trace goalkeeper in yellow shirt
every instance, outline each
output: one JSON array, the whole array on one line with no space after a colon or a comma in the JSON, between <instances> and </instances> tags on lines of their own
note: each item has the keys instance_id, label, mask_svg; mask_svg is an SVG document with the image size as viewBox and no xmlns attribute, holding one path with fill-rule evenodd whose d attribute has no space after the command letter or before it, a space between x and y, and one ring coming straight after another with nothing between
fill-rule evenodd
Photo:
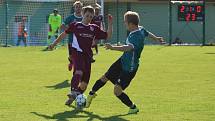
<instances>
[{"instance_id":1,"label":"goalkeeper in yellow shirt","mask_svg":"<svg viewBox=\"0 0 215 121\"><path fill-rule=\"evenodd\" d=\"M51 37L54 36L55 36L55 39L57 39L58 35L62 20L61 15L58 14L58 10L56 9L54 9L52 14L49 15L49 19L48 20L49 26L48 39L47 43L49 46L52 42L51 41Z\"/></svg>"}]
</instances>

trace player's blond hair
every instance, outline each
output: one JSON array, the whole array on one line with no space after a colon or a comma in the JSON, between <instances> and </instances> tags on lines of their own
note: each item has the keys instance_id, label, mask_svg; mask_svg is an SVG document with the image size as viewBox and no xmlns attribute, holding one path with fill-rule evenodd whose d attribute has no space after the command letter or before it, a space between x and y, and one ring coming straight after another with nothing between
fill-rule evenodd
<instances>
[{"instance_id":1,"label":"player's blond hair","mask_svg":"<svg viewBox=\"0 0 215 121\"><path fill-rule=\"evenodd\" d=\"M75 4L74 2L73 7L77 5L77 4L81 4L79 5L83 6L83 3L82 2L78 0L79 1L75 1Z\"/></svg>"},{"instance_id":2,"label":"player's blond hair","mask_svg":"<svg viewBox=\"0 0 215 121\"><path fill-rule=\"evenodd\" d=\"M140 22L139 15L137 12L129 11L127 11L124 15L124 19L129 23L131 23L135 25L139 25L139 20Z\"/></svg>"},{"instance_id":3,"label":"player's blond hair","mask_svg":"<svg viewBox=\"0 0 215 121\"><path fill-rule=\"evenodd\" d=\"M89 5L89 6L82 7L84 8L82 10L83 12L84 15L87 11L93 14L95 13L95 11L93 7Z\"/></svg>"}]
</instances>

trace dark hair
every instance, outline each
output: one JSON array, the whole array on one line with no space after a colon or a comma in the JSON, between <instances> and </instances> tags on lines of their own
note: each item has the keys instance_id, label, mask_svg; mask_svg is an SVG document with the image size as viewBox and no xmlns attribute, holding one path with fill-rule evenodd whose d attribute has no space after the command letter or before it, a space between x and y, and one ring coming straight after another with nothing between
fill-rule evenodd
<instances>
[{"instance_id":1,"label":"dark hair","mask_svg":"<svg viewBox=\"0 0 215 121\"><path fill-rule=\"evenodd\" d=\"M84 15L87 11L93 14L95 13L95 11L93 7L91 6L87 6L83 7L82 11L83 9L83 13Z\"/></svg>"},{"instance_id":2,"label":"dark hair","mask_svg":"<svg viewBox=\"0 0 215 121\"><path fill-rule=\"evenodd\" d=\"M128 11L124 14L124 18L128 21L126 22L131 23L135 25L139 25L139 20L140 22L139 18L139 14L136 12Z\"/></svg>"},{"instance_id":3,"label":"dark hair","mask_svg":"<svg viewBox=\"0 0 215 121\"><path fill-rule=\"evenodd\" d=\"M58 9L54 9L53 12L58 12Z\"/></svg>"}]
</instances>

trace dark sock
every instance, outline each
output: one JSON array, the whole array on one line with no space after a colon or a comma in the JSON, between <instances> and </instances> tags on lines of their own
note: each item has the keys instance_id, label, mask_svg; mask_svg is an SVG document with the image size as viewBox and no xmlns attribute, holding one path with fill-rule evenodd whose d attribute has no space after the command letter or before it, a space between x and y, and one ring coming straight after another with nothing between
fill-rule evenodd
<instances>
[{"instance_id":1,"label":"dark sock","mask_svg":"<svg viewBox=\"0 0 215 121\"><path fill-rule=\"evenodd\" d=\"M136 107L135 103L134 105L133 103L131 107L129 108L133 109L137 108Z\"/></svg>"},{"instance_id":2,"label":"dark sock","mask_svg":"<svg viewBox=\"0 0 215 121\"><path fill-rule=\"evenodd\" d=\"M96 93L92 91L91 92L90 90L89 95L94 95Z\"/></svg>"},{"instance_id":3,"label":"dark sock","mask_svg":"<svg viewBox=\"0 0 215 121\"><path fill-rule=\"evenodd\" d=\"M106 82L102 82L99 78L99 80L97 80L92 89L92 92L91 90L89 94L92 95L102 87L106 84Z\"/></svg>"},{"instance_id":4,"label":"dark sock","mask_svg":"<svg viewBox=\"0 0 215 121\"><path fill-rule=\"evenodd\" d=\"M133 104L129 97L123 92L121 95L117 96L121 101L122 102L127 106L131 108L135 108L137 106L133 107Z\"/></svg>"}]
</instances>

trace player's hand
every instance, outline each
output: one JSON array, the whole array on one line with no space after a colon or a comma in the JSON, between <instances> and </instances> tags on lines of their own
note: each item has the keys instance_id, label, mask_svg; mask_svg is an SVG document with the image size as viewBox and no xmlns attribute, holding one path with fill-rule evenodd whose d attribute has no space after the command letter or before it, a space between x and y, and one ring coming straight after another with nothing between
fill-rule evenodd
<instances>
[{"instance_id":1,"label":"player's hand","mask_svg":"<svg viewBox=\"0 0 215 121\"><path fill-rule=\"evenodd\" d=\"M68 69L70 72L73 68L73 63L69 63L68 65Z\"/></svg>"},{"instance_id":2,"label":"player's hand","mask_svg":"<svg viewBox=\"0 0 215 121\"><path fill-rule=\"evenodd\" d=\"M157 37L157 40L162 44L166 44L166 43L163 38L164 37Z\"/></svg>"},{"instance_id":3,"label":"player's hand","mask_svg":"<svg viewBox=\"0 0 215 121\"><path fill-rule=\"evenodd\" d=\"M108 23L111 24L113 23L113 16L110 14L108 14Z\"/></svg>"},{"instance_id":4,"label":"player's hand","mask_svg":"<svg viewBox=\"0 0 215 121\"><path fill-rule=\"evenodd\" d=\"M112 45L110 43L106 43L105 46L106 49L112 49Z\"/></svg>"}]
</instances>

